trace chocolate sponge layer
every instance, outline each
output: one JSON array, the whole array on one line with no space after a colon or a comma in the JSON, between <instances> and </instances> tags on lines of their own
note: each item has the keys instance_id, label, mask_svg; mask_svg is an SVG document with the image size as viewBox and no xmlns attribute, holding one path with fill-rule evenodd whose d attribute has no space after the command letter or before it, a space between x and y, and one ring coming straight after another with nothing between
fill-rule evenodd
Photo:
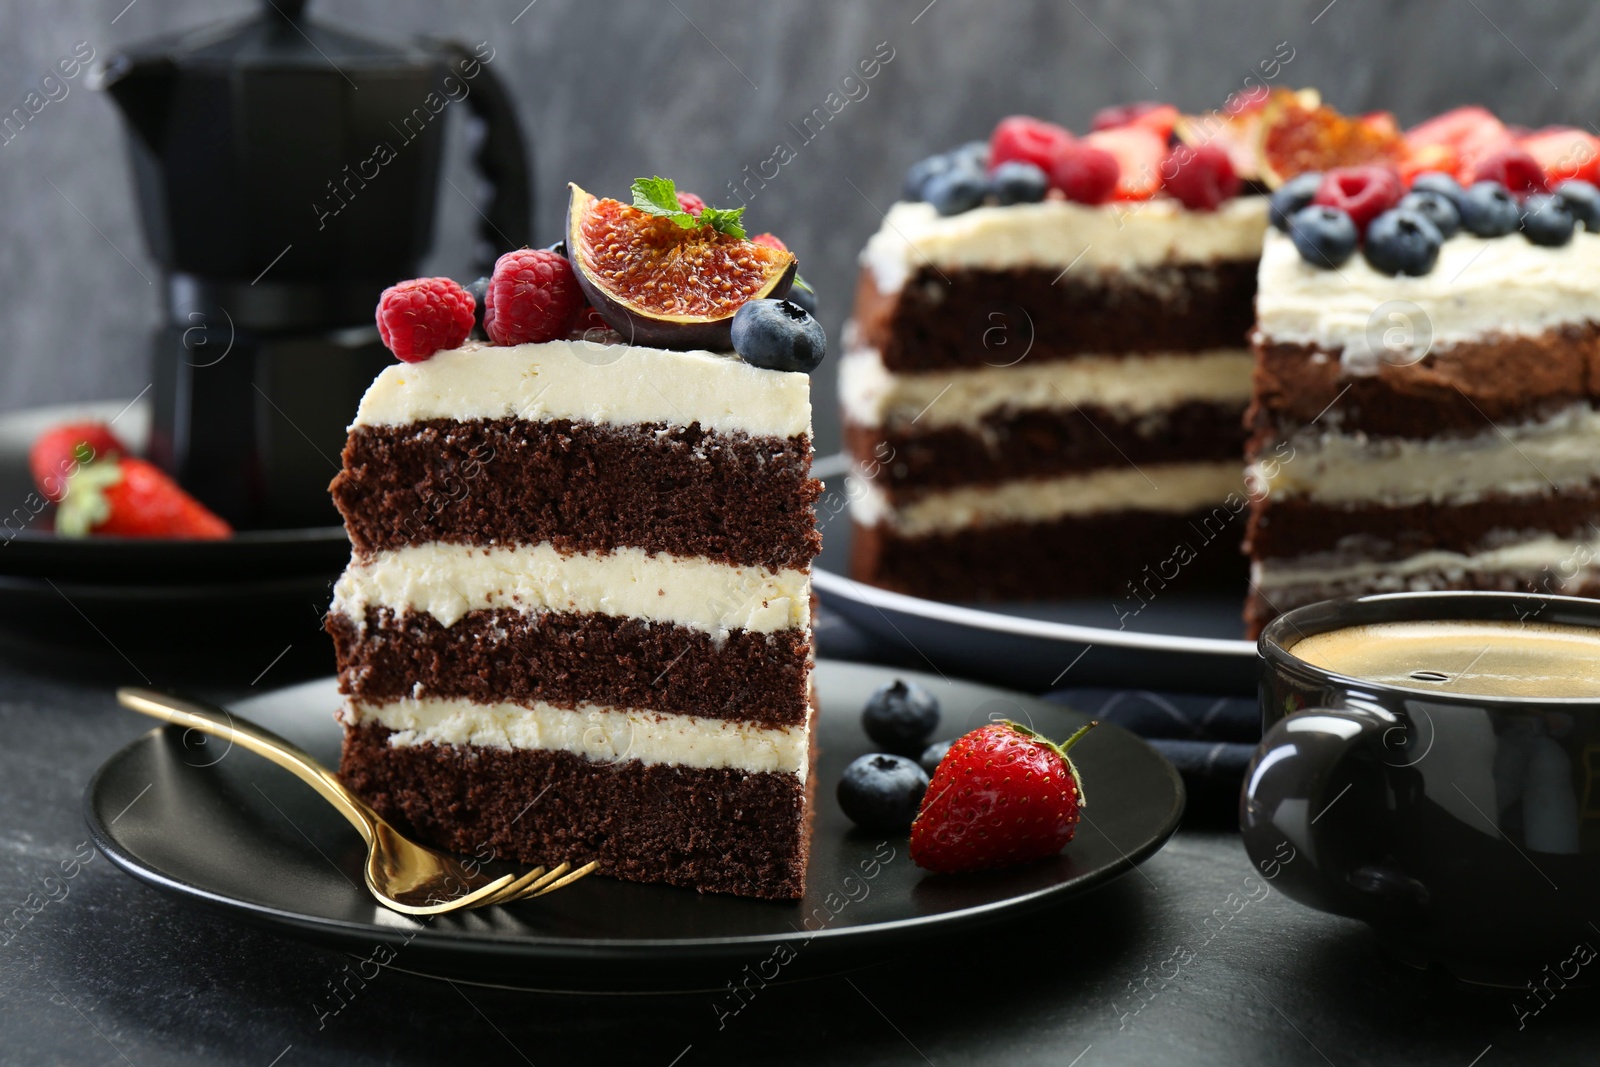
<instances>
[{"instance_id":1,"label":"chocolate sponge layer","mask_svg":"<svg viewBox=\"0 0 1600 1067\"><path fill-rule=\"evenodd\" d=\"M793 773L759 773L624 761L606 765L566 752L425 744L392 746L387 728L365 725L346 729L341 766L342 779L386 817L406 825L421 838L459 853L527 864L600 861L599 873L620 878L756 897L787 899L801 896L809 843L805 784Z\"/></svg>"},{"instance_id":2,"label":"chocolate sponge layer","mask_svg":"<svg viewBox=\"0 0 1600 1067\"><path fill-rule=\"evenodd\" d=\"M435 541L462 544L553 544L562 551L605 551L626 547L777 569L805 567L820 549L820 535L814 527L814 506L821 484L809 477L811 446L808 437L757 437L661 424L604 425L570 420L530 421L515 419L456 421L439 419L392 427L358 427L348 436L343 469L330 488L358 554Z\"/></svg>"},{"instance_id":3,"label":"chocolate sponge layer","mask_svg":"<svg viewBox=\"0 0 1600 1067\"><path fill-rule=\"evenodd\" d=\"M384 703L411 696L420 684L422 695L466 699L481 703L545 703L571 707L579 702L781 726L803 723L808 705L809 635L799 628L766 635L737 629L719 640L708 633L677 625L591 613L524 613L509 609L472 610L447 628L427 613L368 608L363 627L348 617L330 613L326 625L334 639L342 690L363 702Z\"/></svg>"}]
</instances>

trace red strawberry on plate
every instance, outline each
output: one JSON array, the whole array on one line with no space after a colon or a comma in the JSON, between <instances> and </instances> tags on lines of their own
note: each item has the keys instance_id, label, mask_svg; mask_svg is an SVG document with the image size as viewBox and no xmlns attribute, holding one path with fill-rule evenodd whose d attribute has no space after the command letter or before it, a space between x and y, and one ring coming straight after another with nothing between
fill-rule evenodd
<instances>
[{"instance_id":1,"label":"red strawberry on plate","mask_svg":"<svg viewBox=\"0 0 1600 1067\"><path fill-rule=\"evenodd\" d=\"M185 491L164 472L145 460L125 456L88 463L70 480L56 516L55 531L63 537L81 537L89 534L131 537L186 539L221 539L231 536L231 527Z\"/></svg>"},{"instance_id":2,"label":"red strawberry on plate","mask_svg":"<svg viewBox=\"0 0 1600 1067\"><path fill-rule=\"evenodd\" d=\"M78 423L52 428L36 439L29 453L29 465L36 487L49 501L58 502L69 492L69 483L84 463L121 456L126 450L107 425L100 423Z\"/></svg>"},{"instance_id":3,"label":"red strawberry on plate","mask_svg":"<svg viewBox=\"0 0 1600 1067\"><path fill-rule=\"evenodd\" d=\"M1115 192L1116 200L1148 200L1160 189L1162 180L1161 168L1168 152L1167 139L1150 129L1135 125L1093 132L1085 136L1082 142L1110 153L1119 163L1119 177Z\"/></svg>"},{"instance_id":4,"label":"red strawberry on plate","mask_svg":"<svg viewBox=\"0 0 1600 1067\"><path fill-rule=\"evenodd\" d=\"M957 739L936 769L911 830L910 851L916 865L935 872L962 872L1011 866L1043 859L1058 853L1074 836L1084 798L1080 777L1067 752L1097 723L1089 723L1059 745L1018 724L1006 721L984 726Z\"/></svg>"}]
</instances>

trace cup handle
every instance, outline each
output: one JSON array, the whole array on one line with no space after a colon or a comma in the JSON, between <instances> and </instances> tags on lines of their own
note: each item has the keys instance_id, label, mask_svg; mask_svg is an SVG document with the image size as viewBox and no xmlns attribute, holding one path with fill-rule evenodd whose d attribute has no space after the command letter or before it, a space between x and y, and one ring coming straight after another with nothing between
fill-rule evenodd
<instances>
[{"instance_id":1,"label":"cup handle","mask_svg":"<svg viewBox=\"0 0 1600 1067\"><path fill-rule=\"evenodd\" d=\"M1382 828L1367 823L1355 828L1341 817L1360 810L1344 792L1359 789L1359 778L1387 773L1382 754L1391 733L1408 729L1394 713L1376 706L1348 706L1335 708L1307 708L1278 721L1266 732L1247 770L1240 802L1240 826L1246 849L1257 869L1291 898L1319 910L1381 924L1413 917L1426 909L1429 896L1426 885L1386 862ZM1363 751L1373 756L1363 767L1354 758ZM1344 814L1338 811L1340 802L1350 805Z\"/></svg>"}]
</instances>

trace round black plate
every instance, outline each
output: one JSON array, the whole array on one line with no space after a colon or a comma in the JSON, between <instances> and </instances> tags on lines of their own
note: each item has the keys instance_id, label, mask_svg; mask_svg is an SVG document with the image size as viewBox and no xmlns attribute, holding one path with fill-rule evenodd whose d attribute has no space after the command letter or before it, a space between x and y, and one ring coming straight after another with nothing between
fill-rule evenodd
<instances>
[{"instance_id":1,"label":"round black plate","mask_svg":"<svg viewBox=\"0 0 1600 1067\"><path fill-rule=\"evenodd\" d=\"M114 421L113 432L135 452L143 452L148 434L149 411L143 402L112 401L38 408L0 414L0 517L10 517L0 532L0 574L103 584L165 585L315 573L335 576L348 560L350 548L343 526L241 531L225 541L189 541L108 537L64 540L52 532L49 509L42 509L27 466L28 451L38 435L51 427L74 421Z\"/></svg>"},{"instance_id":2,"label":"round black plate","mask_svg":"<svg viewBox=\"0 0 1600 1067\"><path fill-rule=\"evenodd\" d=\"M1242 638L1243 587L1235 594L1166 594L1121 623L1113 597L1018 604L996 603L968 605L935 601L880 589L849 578L851 529L845 486L848 456L836 455L817 460L814 472L829 484L819 509L824 548L813 569L814 588L825 604L861 629L911 652L942 670L1038 692L1066 686L1129 686L1249 696L1256 688L1255 644Z\"/></svg>"},{"instance_id":3,"label":"round black plate","mask_svg":"<svg viewBox=\"0 0 1600 1067\"><path fill-rule=\"evenodd\" d=\"M1123 873L1161 847L1177 826L1185 800L1173 767L1137 737L1109 724L1092 731L1074 749L1088 803L1076 838L1059 857L1030 867L968 876L931 876L912 865L905 837L886 840L854 831L832 798L844 764L872 747L859 726L859 710L872 689L890 677L883 668L822 661L815 674L821 704L816 814L807 896L800 902L766 902L593 877L542 900L419 921L381 908L362 886L364 850L358 835L307 787L261 758L169 727L151 731L110 758L88 785L85 812L94 841L116 865L151 885L303 938L365 956L392 952L396 967L458 979L531 988L624 990L722 988L749 966L771 980L846 969L913 941L938 937L1056 903ZM1086 716L1014 693L928 676L904 675L932 688L945 708L940 737L951 737L997 717L1029 722L1050 736L1066 737ZM238 712L290 738L332 764L339 752L335 686L330 679L288 688L237 705Z\"/></svg>"}]
</instances>

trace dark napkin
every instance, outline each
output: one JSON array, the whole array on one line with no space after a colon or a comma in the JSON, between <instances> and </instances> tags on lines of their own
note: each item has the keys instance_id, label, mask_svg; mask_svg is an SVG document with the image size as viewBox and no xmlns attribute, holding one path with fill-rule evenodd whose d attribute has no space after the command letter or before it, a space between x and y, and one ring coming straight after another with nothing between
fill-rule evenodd
<instances>
[{"instance_id":1,"label":"dark napkin","mask_svg":"<svg viewBox=\"0 0 1600 1067\"><path fill-rule=\"evenodd\" d=\"M1196 794L1226 798L1236 795L1250 757L1260 737L1260 712L1256 699L1185 695L1133 689L1075 688L1046 693L1045 700L1070 706L1141 735L1177 767L1195 800ZM866 634L823 605L813 621L820 655L830 658L877 663L892 667L929 670L931 666L912 650Z\"/></svg>"},{"instance_id":2,"label":"dark napkin","mask_svg":"<svg viewBox=\"0 0 1600 1067\"><path fill-rule=\"evenodd\" d=\"M1175 765L1186 781L1238 785L1262 731L1258 701L1249 698L1198 696L1129 689L1079 688L1045 693L1044 700L1069 706L1105 722L1112 722L1144 738Z\"/></svg>"}]
</instances>

